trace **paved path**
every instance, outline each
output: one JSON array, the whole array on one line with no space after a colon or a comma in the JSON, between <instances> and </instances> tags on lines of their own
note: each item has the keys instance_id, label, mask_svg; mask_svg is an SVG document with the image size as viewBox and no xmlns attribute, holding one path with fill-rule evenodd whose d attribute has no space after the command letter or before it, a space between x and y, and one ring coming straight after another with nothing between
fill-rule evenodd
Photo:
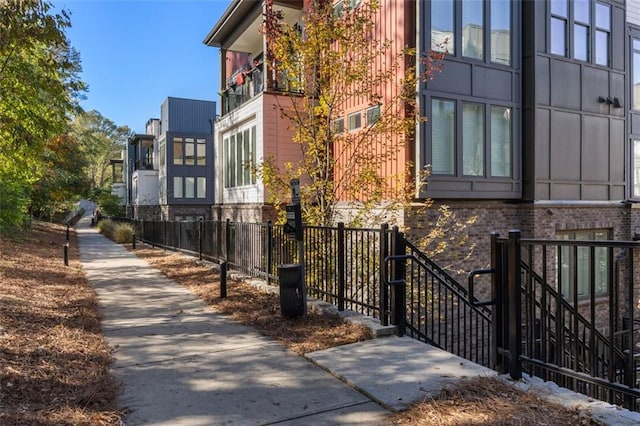
<instances>
[{"instance_id":1,"label":"paved path","mask_svg":"<svg viewBox=\"0 0 640 426\"><path fill-rule=\"evenodd\" d=\"M82 265L97 293L103 316L102 324L105 337L115 350L114 376L125 384L120 402L129 412L125 423L132 425L268 425L272 424L295 425L325 424L348 425L381 423L388 412L370 399L304 358L294 354L281 345L211 310L191 292L167 278L119 245L113 243L89 227L89 218L83 218L76 228L79 236Z\"/></svg>"},{"instance_id":2,"label":"paved path","mask_svg":"<svg viewBox=\"0 0 640 426\"><path fill-rule=\"evenodd\" d=\"M104 335L115 350L112 372L124 384L119 404L128 410L126 425L386 425L390 410L402 410L412 402L438 393L442 386L464 377L497 375L493 371L410 338L385 337L310 353L303 357L294 354L281 345L210 309L192 293L169 279L127 250L105 238L89 227L90 217L84 217L77 226L82 265L98 294ZM528 378L518 385L569 407L584 406L604 425L640 425L640 415L571 392L534 378Z\"/></svg>"}]
</instances>

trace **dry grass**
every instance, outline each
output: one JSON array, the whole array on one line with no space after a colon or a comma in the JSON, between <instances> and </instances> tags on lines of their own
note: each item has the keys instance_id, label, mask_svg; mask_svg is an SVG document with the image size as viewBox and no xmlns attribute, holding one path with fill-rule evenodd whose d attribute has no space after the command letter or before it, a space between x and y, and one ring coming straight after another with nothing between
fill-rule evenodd
<instances>
[{"instance_id":1,"label":"dry grass","mask_svg":"<svg viewBox=\"0 0 640 426\"><path fill-rule=\"evenodd\" d=\"M531 425L547 426L556 425L598 425L599 423L591 419L588 414L578 410L571 410L548 402L533 393L520 391L496 378L480 377L460 381L443 389L437 397L415 403L407 410L391 417L391 421L394 425L413 426L443 426L488 425L502 426Z\"/></svg>"},{"instance_id":2,"label":"dry grass","mask_svg":"<svg viewBox=\"0 0 640 426\"><path fill-rule=\"evenodd\" d=\"M63 249L66 227L51 224L35 223L32 232L15 239L0 239L0 369L0 424L21 425L113 425L121 424L121 414L116 408L117 385L107 371L112 354L100 333L100 320L95 294L88 284L79 264L77 242L74 232L70 242L69 267L63 265Z\"/></svg>"}]
</instances>

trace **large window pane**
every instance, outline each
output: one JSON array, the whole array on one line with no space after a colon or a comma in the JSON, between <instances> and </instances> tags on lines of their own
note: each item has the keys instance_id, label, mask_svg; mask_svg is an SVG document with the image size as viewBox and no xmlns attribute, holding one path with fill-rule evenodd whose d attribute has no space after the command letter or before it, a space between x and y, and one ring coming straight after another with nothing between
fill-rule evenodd
<instances>
[{"instance_id":1,"label":"large window pane","mask_svg":"<svg viewBox=\"0 0 640 426\"><path fill-rule=\"evenodd\" d=\"M243 185L243 136L243 132L239 132L236 136L236 153L235 157L236 165L236 185L239 186Z\"/></svg>"},{"instance_id":2,"label":"large window pane","mask_svg":"<svg viewBox=\"0 0 640 426\"><path fill-rule=\"evenodd\" d=\"M466 57L478 59L483 59L484 22L484 2L481 0L468 0L461 3L462 7L462 55Z\"/></svg>"},{"instance_id":3,"label":"large window pane","mask_svg":"<svg viewBox=\"0 0 640 426\"><path fill-rule=\"evenodd\" d=\"M566 56L566 20L557 18L551 18L551 29L550 33L551 37L551 53L557 55Z\"/></svg>"},{"instance_id":4,"label":"large window pane","mask_svg":"<svg viewBox=\"0 0 640 426\"><path fill-rule=\"evenodd\" d=\"M491 62L510 65L511 61L511 0L494 0L491 4Z\"/></svg>"},{"instance_id":5,"label":"large window pane","mask_svg":"<svg viewBox=\"0 0 640 426\"><path fill-rule=\"evenodd\" d=\"M236 182L235 178L236 176L235 172L236 162L235 158L236 146L236 142L235 135L230 136L229 157L229 166L228 170L229 174L229 187L236 187Z\"/></svg>"},{"instance_id":6,"label":"large window pane","mask_svg":"<svg viewBox=\"0 0 640 426\"><path fill-rule=\"evenodd\" d=\"M455 102L449 101L434 99L432 102L432 114L431 118L432 126L432 155L431 172L434 174L454 174L455 142Z\"/></svg>"},{"instance_id":7,"label":"large window pane","mask_svg":"<svg viewBox=\"0 0 640 426\"><path fill-rule=\"evenodd\" d=\"M595 8L596 27L603 30L610 31L611 27L610 18L610 7L604 4L596 3Z\"/></svg>"},{"instance_id":8,"label":"large window pane","mask_svg":"<svg viewBox=\"0 0 640 426\"><path fill-rule=\"evenodd\" d=\"M252 164L257 164L256 149L256 126L251 127L251 156ZM254 184L256 183L256 176L253 172L251 175L251 183Z\"/></svg>"},{"instance_id":9,"label":"large window pane","mask_svg":"<svg viewBox=\"0 0 640 426\"><path fill-rule=\"evenodd\" d=\"M251 164L250 153L250 130L246 129L244 132L244 137L243 160L243 184L246 185L250 184L250 168Z\"/></svg>"},{"instance_id":10,"label":"large window pane","mask_svg":"<svg viewBox=\"0 0 640 426\"><path fill-rule=\"evenodd\" d=\"M454 47L454 0L440 0L438 1L431 1L431 49L435 51L443 51L451 54L455 54Z\"/></svg>"},{"instance_id":11,"label":"large window pane","mask_svg":"<svg viewBox=\"0 0 640 426\"><path fill-rule=\"evenodd\" d=\"M206 165L206 140L204 139L197 139L196 151L197 163L200 167Z\"/></svg>"},{"instance_id":12,"label":"large window pane","mask_svg":"<svg viewBox=\"0 0 640 426\"><path fill-rule=\"evenodd\" d=\"M593 265L592 261L592 246L562 246L558 253L559 257L557 264L558 268L558 278L562 287L562 294L564 298L574 299L575 295L579 298L588 298L592 293L597 296L608 292L610 269L609 249L605 247L593 247ZM559 233L558 238L562 240L576 240L580 241L603 240L609 240L609 231L604 230L583 230ZM593 275L595 281L591 280Z\"/></svg>"},{"instance_id":13,"label":"large window pane","mask_svg":"<svg viewBox=\"0 0 640 426\"><path fill-rule=\"evenodd\" d=\"M185 198L194 198L195 182L195 178L193 177L185 177Z\"/></svg>"},{"instance_id":14,"label":"large window pane","mask_svg":"<svg viewBox=\"0 0 640 426\"><path fill-rule=\"evenodd\" d=\"M596 30L595 39L595 63L601 65L608 66L609 50L609 33L604 31Z\"/></svg>"},{"instance_id":15,"label":"large window pane","mask_svg":"<svg viewBox=\"0 0 640 426\"><path fill-rule=\"evenodd\" d=\"M195 146L194 139L192 138L185 138L185 165L194 165L195 163Z\"/></svg>"},{"instance_id":16,"label":"large window pane","mask_svg":"<svg viewBox=\"0 0 640 426\"><path fill-rule=\"evenodd\" d=\"M552 14L564 17L568 17L568 0L551 0L551 12Z\"/></svg>"},{"instance_id":17,"label":"large window pane","mask_svg":"<svg viewBox=\"0 0 640 426\"><path fill-rule=\"evenodd\" d=\"M574 58L578 60L587 61L588 59L588 27L583 25L576 24L574 27Z\"/></svg>"},{"instance_id":18,"label":"large window pane","mask_svg":"<svg viewBox=\"0 0 640 426\"><path fill-rule=\"evenodd\" d=\"M206 198L206 178L204 177L197 177L196 180L196 197L199 198Z\"/></svg>"},{"instance_id":19,"label":"large window pane","mask_svg":"<svg viewBox=\"0 0 640 426\"><path fill-rule=\"evenodd\" d=\"M174 177L173 180L173 197L176 198L183 198L183 178L181 177Z\"/></svg>"},{"instance_id":20,"label":"large window pane","mask_svg":"<svg viewBox=\"0 0 640 426\"><path fill-rule=\"evenodd\" d=\"M183 142L182 138L173 138L173 164L176 165L182 165L184 164L183 159Z\"/></svg>"},{"instance_id":21,"label":"large window pane","mask_svg":"<svg viewBox=\"0 0 640 426\"><path fill-rule=\"evenodd\" d=\"M640 40L634 40L633 65L632 63L633 71L632 89L633 109L636 110L640 110L640 44Z\"/></svg>"},{"instance_id":22,"label":"large window pane","mask_svg":"<svg viewBox=\"0 0 640 426\"><path fill-rule=\"evenodd\" d=\"M491 107L491 176L498 177L511 177L511 109L503 107Z\"/></svg>"},{"instance_id":23,"label":"large window pane","mask_svg":"<svg viewBox=\"0 0 640 426\"><path fill-rule=\"evenodd\" d=\"M590 24L590 20L591 12L590 14L591 0L574 0L574 21L589 25ZM567 15L561 15L566 16Z\"/></svg>"},{"instance_id":24,"label":"large window pane","mask_svg":"<svg viewBox=\"0 0 640 426\"><path fill-rule=\"evenodd\" d=\"M464 103L462 111L463 151L463 175L480 176L484 175L484 106L476 104L468 104Z\"/></svg>"}]
</instances>

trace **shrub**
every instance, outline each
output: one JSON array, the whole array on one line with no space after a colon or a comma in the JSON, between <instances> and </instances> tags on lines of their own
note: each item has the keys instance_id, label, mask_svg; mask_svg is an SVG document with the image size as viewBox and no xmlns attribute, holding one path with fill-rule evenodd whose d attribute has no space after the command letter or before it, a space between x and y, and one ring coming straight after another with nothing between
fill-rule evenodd
<instances>
[{"instance_id":1,"label":"shrub","mask_svg":"<svg viewBox=\"0 0 640 426\"><path fill-rule=\"evenodd\" d=\"M132 242L132 233L135 231L132 225L128 223L116 223L113 230L113 234L112 238L115 242L120 244Z\"/></svg>"},{"instance_id":2,"label":"shrub","mask_svg":"<svg viewBox=\"0 0 640 426\"><path fill-rule=\"evenodd\" d=\"M109 219L104 219L98 222L98 229L101 234L108 238L113 239L114 232L115 228L115 223Z\"/></svg>"}]
</instances>

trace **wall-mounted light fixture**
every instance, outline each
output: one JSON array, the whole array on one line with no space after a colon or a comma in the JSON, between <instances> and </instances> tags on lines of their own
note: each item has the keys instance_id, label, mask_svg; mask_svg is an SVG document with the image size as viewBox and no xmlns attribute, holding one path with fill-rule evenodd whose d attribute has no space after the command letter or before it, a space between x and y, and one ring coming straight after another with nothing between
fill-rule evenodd
<instances>
[{"instance_id":1,"label":"wall-mounted light fixture","mask_svg":"<svg viewBox=\"0 0 640 426\"><path fill-rule=\"evenodd\" d=\"M614 97L613 102L613 107L616 108L622 108L622 106L619 99L620 98Z\"/></svg>"},{"instance_id":2,"label":"wall-mounted light fixture","mask_svg":"<svg viewBox=\"0 0 640 426\"><path fill-rule=\"evenodd\" d=\"M601 96L598 97L598 102L601 103L605 103L607 101L606 98L605 98Z\"/></svg>"}]
</instances>

